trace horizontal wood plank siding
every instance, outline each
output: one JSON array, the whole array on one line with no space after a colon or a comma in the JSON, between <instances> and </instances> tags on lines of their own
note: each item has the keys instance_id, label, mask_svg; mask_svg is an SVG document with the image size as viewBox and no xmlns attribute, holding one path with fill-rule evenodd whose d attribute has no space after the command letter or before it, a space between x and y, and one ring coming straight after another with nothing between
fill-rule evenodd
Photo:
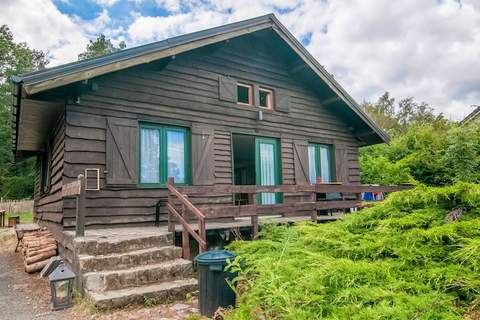
<instances>
[{"instance_id":1,"label":"horizontal wood plank siding","mask_svg":"<svg viewBox=\"0 0 480 320\"><path fill-rule=\"evenodd\" d=\"M48 192L44 193L40 191L40 164L37 160L37 168L35 180L34 205L35 220L61 224L63 216L63 200L61 192L63 181L63 174L65 151L65 131L66 127L65 122L65 117L63 114L57 121L50 135L52 143L51 146L51 157L49 165L50 169L49 186Z\"/></svg>"},{"instance_id":2,"label":"horizontal wood plank siding","mask_svg":"<svg viewBox=\"0 0 480 320\"><path fill-rule=\"evenodd\" d=\"M200 50L178 55L166 64L153 63L93 79L98 85L98 90L83 94L79 104L68 104L66 110L65 151L63 170L65 182L73 181L86 168L100 168L100 191L87 192L87 225L96 226L130 223L141 224L152 224L155 218L155 204L161 198L166 198L166 189L145 189L133 187L107 188L105 183L106 135L107 117L113 117L190 127L194 124L204 125L214 130L214 150L215 184L231 185L233 178L231 133L249 134L281 138L282 179L284 184L295 184L293 141L297 139L332 144L340 143L348 148L348 183L358 183L358 144L348 129L348 124L342 121L333 110L323 106L317 96L288 72L287 64L266 48L242 46L239 40L234 39L214 49ZM257 120L257 112L251 108L220 100L218 83L219 75L227 75L244 82L250 82L272 88L288 90L291 104L289 113L265 111L261 122ZM64 227L75 226L75 207L72 198L64 201ZM220 203L231 204L233 199L227 195L211 195L213 196L191 199L196 204ZM162 215L160 220L165 221L167 216Z\"/></svg>"}]
</instances>

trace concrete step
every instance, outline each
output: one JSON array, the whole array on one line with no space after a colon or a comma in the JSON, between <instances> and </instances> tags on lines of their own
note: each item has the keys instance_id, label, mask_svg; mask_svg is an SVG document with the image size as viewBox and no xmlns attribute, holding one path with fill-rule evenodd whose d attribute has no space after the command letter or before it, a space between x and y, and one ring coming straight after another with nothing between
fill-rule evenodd
<instances>
[{"instance_id":1,"label":"concrete step","mask_svg":"<svg viewBox=\"0 0 480 320\"><path fill-rule=\"evenodd\" d=\"M129 288L117 290L113 290L104 292L87 292L93 304L100 309L109 309L123 307L129 305L144 303L147 299L151 299L155 303L168 303L177 300L185 299L187 293L190 293L197 290L197 280L193 278L188 278L184 279L180 279L133 288Z\"/></svg>"},{"instance_id":2,"label":"concrete step","mask_svg":"<svg viewBox=\"0 0 480 320\"><path fill-rule=\"evenodd\" d=\"M74 238L74 244L78 255L105 255L117 253L126 253L132 251L158 247L168 246L173 244L173 237L171 233L165 232L160 232L157 234L144 236L137 234L122 234L122 237L94 237Z\"/></svg>"},{"instance_id":3,"label":"concrete step","mask_svg":"<svg viewBox=\"0 0 480 320\"><path fill-rule=\"evenodd\" d=\"M123 253L116 253L104 255L79 255L79 262L82 273L86 273L94 271L101 271L125 269L133 267L164 262L170 260L182 258L182 248L173 246L166 246L164 247L157 247L144 249Z\"/></svg>"},{"instance_id":4,"label":"concrete step","mask_svg":"<svg viewBox=\"0 0 480 320\"><path fill-rule=\"evenodd\" d=\"M109 271L103 271L84 273L83 278L84 288L89 291L93 291L98 292L116 290L144 285L163 281L177 277L182 278L191 277L193 268L192 262L184 259L175 259L169 261L156 264L152 264L125 269Z\"/></svg>"}]
</instances>

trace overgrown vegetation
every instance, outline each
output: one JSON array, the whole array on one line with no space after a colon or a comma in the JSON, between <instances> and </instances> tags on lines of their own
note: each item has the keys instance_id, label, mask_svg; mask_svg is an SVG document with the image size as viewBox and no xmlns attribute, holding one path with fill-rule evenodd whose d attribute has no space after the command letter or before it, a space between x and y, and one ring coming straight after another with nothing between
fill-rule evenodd
<instances>
[{"instance_id":1,"label":"overgrown vegetation","mask_svg":"<svg viewBox=\"0 0 480 320\"><path fill-rule=\"evenodd\" d=\"M238 308L228 315L227 319L442 319L460 319L468 312L477 312L480 304L480 185L461 183L453 186L439 188L420 186L414 189L390 195L384 203L348 216L341 221L321 225L303 224L292 227L270 227L263 230L259 241L234 243L229 247L242 257L242 271L237 283L240 294ZM465 211L454 219L445 219L449 212L459 208Z\"/></svg>"},{"instance_id":2,"label":"overgrown vegetation","mask_svg":"<svg viewBox=\"0 0 480 320\"><path fill-rule=\"evenodd\" d=\"M447 185L462 181L467 182L480 183L480 127L478 123L463 127L459 127L457 123L448 121L441 115L433 115L433 109L425 103L418 104L411 98L403 99L395 106L395 100L386 93L375 103L364 103L364 108L384 130L388 131L392 138L391 143L371 146L362 148L360 152L360 170L362 183L395 184L406 182L418 182L430 185Z\"/></svg>"}]
</instances>

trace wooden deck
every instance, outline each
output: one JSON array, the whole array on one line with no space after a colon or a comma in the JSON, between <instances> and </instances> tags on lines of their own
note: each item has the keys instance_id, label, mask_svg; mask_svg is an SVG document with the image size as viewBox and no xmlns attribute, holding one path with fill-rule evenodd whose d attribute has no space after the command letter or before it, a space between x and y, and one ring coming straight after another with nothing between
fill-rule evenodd
<instances>
[{"instance_id":1,"label":"wooden deck","mask_svg":"<svg viewBox=\"0 0 480 320\"><path fill-rule=\"evenodd\" d=\"M252 240L258 237L259 227L262 223L269 222L281 224L308 220L315 222L338 220L339 216L325 216L320 214L324 212L348 212L353 208L362 208L366 205L362 200L361 192L393 192L411 188L411 186L381 186L359 185L344 185L337 183L321 183L297 185L274 185L270 186L248 185L208 186L175 186L174 179L170 177L167 183L169 193L166 205L168 212L168 230L175 233L177 225L181 226L183 254L185 259L191 259L190 242L190 236L197 241L200 253L206 250L207 246L206 237L206 231L214 229L231 229L245 227L251 228ZM248 203L240 205L195 205L192 201L195 196L206 195L231 194L234 200L236 194L247 195ZM272 204L263 204L257 202L261 193L298 194L301 200L293 202L288 201ZM217 222L223 218L223 222Z\"/></svg>"},{"instance_id":2,"label":"wooden deck","mask_svg":"<svg viewBox=\"0 0 480 320\"><path fill-rule=\"evenodd\" d=\"M253 226L251 219L247 217L236 218L231 221L210 221L206 222L205 227L206 230L224 230L240 228L252 228ZM265 216L259 217L258 222L259 225L268 224L290 224L307 221L311 221L311 217L309 216ZM317 217L317 222L319 223L335 221L342 218L345 215L342 213L336 213L331 215L321 215ZM199 227L198 223L190 223L190 226L193 230L198 231ZM176 227L175 232L183 232L183 227L181 224ZM163 226L159 228L164 228Z\"/></svg>"}]
</instances>

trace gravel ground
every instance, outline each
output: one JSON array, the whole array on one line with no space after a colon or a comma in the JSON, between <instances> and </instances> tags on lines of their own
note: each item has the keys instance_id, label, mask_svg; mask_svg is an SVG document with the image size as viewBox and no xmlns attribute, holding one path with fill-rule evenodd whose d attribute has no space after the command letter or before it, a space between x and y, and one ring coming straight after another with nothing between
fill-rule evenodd
<instances>
[{"instance_id":1,"label":"gravel ground","mask_svg":"<svg viewBox=\"0 0 480 320\"><path fill-rule=\"evenodd\" d=\"M198 313L196 299L164 305L158 305L150 307L138 306L107 312L99 312L95 310L84 301L80 301L71 309L54 312L50 310L50 290L47 280L39 277L38 273L34 274L24 273L21 253L13 253L16 242L11 229L0 229L0 319L11 320L62 320L66 319L79 320L116 320L124 319L133 320L148 319L165 320L169 319L176 320L185 320L190 316Z\"/></svg>"}]
</instances>

